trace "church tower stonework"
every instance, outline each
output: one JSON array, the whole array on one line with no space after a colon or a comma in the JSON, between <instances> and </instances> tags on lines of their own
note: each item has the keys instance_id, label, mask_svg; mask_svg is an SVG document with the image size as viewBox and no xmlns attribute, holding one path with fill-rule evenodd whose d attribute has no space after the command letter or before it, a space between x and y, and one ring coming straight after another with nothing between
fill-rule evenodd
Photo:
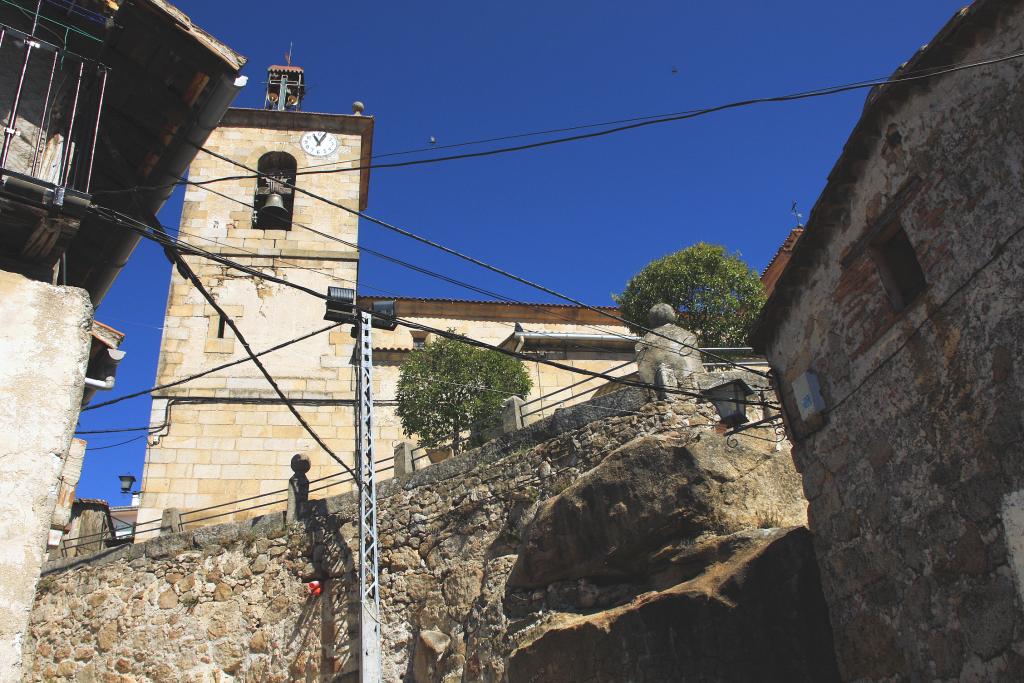
<instances>
[{"instance_id":1,"label":"church tower stonework","mask_svg":"<svg viewBox=\"0 0 1024 683\"><path fill-rule=\"evenodd\" d=\"M241 178L187 187L178 238L282 279L325 293L329 285L355 288L359 267L357 216L290 189L291 184L356 210L366 207L374 120L356 102L352 116L301 111L305 83L301 67L278 66L269 68L265 109L229 109L206 143L190 167L189 180L198 183L228 176ZM329 494L344 492L349 486L341 468L313 442L251 361L155 393L141 491L140 523L159 518L165 508L193 510L287 488L292 455L303 452L312 459L311 480L335 474ZM354 342L347 328L339 327L260 357L272 376L326 443L351 466L354 459L354 375L350 364ZM323 302L299 291L241 273L197 255L185 258L257 353L325 326ZM230 329L189 282L172 272L156 384L168 383L246 356ZM208 512L214 514L283 498L283 493ZM325 174L301 174L308 167L356 170ZM265 175L255 175L215 155L236 161Z\"/></svg>"}]
</instances>

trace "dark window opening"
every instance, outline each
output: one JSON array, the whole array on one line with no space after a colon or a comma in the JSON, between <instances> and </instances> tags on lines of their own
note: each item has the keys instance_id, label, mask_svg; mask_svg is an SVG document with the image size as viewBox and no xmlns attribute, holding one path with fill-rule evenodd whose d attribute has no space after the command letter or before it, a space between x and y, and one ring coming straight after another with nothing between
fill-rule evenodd
<instances>
[{"instance_id":1,"label":"dark window opening","mask_svg":"<svg viewBox=\"0 0 1024 683\"><path fill-rule=\"evenodd\" d=\"M224 316L220 316L218 322L217 339L223 339L225 336L226 320Z\"/></svg>"},{"instance_id":2,"label":"dark window opening","mask_svg":"<svg viewBox=\"0 0 1024 683\"><path fill-rule=\"evenodd\" d=\"M291 228L294 197L293 187L295 183L297 166L295 158L284 152L269 152L260 158L258 164L259 174L255 199L254 227L264 229L278 229L287 230Z\"/></svg>"},{"instance_id":3,"label":"dark window opening","mask_svg":"<svg viewBox=\"0 0 1024 683\"><path fill-rule=\"evenodd\" d=\"M902 226L896 223L889 229L885 230L879 238L872 243L871 252L882 281L894 310L898 312L910 305L926 287L925 277L916 255L914 248Z\"/></svg>"}]
</instances>

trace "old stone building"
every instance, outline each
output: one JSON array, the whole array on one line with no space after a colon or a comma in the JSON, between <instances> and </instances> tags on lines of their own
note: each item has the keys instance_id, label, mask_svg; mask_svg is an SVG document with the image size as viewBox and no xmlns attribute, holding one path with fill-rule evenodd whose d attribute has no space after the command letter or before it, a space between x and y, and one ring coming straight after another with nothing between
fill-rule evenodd
<instances>
[{"instance_id":1,"label":"old stone building","mask_svg":"<svg viewBox=\"0 0 1024 683\"><path fill-rule=\"evenodd\" d=\"M266 109L229 109L192 165L188 176L195 184L227 176L248 176L227 158L286 181L249 177L189 187L185 197L180 239L320 293L332 286L356 288L360 258L356 216L289 188L289 184L356 210L367 206L374 121L357 102L352 114L324 114L301 111L305 80L299 66L270 67ZM288 462L295 453L307 453L312 460L311 479L333 476L336 493L349 487L340 467L315 444L252 363L246 363L155 393L142 487L140 525L160 518L164 509L196 510L283 489L291 473ZM631 374L635 339L624 326L594 311L574 306L404 297L396 301L399 316L440 329L451 329L482 341L595 371ZM351 465L355 446L353 339L346 325L272 352L261 359L272 376L331 449ZM302 292L238 272L196 254L188 262L257 352L325 326L323 301ZM246 355L225 323L189 282L172 275L156 384L166 384ZM426 335L401 327L374 331L374 384L377 457L390 457L395 443L404 437L394 411L398 368L410 352L429 340ZM531 362L532 399L564 388L556 397L532 404L534 420L597 390L603 382ZM357 173L301 174L302 170L315 165L362 168ZM251 507L251 500L219 511ZM374 297L360 297L360 305L369 306Z\"/></svg>"},{"instance_id":2,"label":"old stone building","mask_svg":"<svg viewBox=\"0 0 1024 683\"><path fill-rule=\"evenodd\" d=\"M1024 423L1024 334L1020 316L1024 278L1021 207L1024 203L1024 62L1024 1L978 0L955 15L939 34L896 72L892 80L985 60L994 63L872 89L859 120L763 313L753 341L766 351L776 376L809 508L809 519L834 632L841 676L846 680L1021 680L1024 676Z\"/></svg>"},{"instance_id":3,"label":"old stone building","mask_svg":"<svg viewBox=\"0 0 1024 683\"><path fill-rule=\"evenodd\" d=\"M105 218L96 207L122 212L132 219L147 221L160 209L170 190L134 190L141 185L163 186L185 170L195 150L237 92L242 58L191 24L187 16L162 0L80 0L73 3L47 1L30 5L8 2L0 6L0 243L0 406L0 533L5 541L0 557L0 671L5 681L19 678L21 642L40 565L49 541L55 544L64 529L81 461L81 443L72 451L72 437L82 404L96 391L113 388L122 335L93 320L93 314L140 238Z\"/></svg>"}]
</instances>

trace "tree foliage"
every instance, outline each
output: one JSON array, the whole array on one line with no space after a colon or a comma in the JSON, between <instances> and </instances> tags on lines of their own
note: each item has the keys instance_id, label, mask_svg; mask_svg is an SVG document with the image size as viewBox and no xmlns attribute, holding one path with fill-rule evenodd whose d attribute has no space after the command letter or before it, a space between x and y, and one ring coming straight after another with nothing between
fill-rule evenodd
<instances>
[{"instance_id":1,"label":"tree foliage","mask_svg":"<svg viewBox=\"0 0 1024 683\"><path fill-rule=\"evenodd\" d=\"M415 350L401 367L397 388L397 412L405 432L419 437L421 444L433 448L451 443L454 451L458 452L463 441L462 434L472 426L478 426L499 414L502 402L512 395L526 396L532 385L527 369L521 361L491 350L477 348L457 341L441 338L429 342L421 349Z\"/></svg>"},{"instance_id":2,"label":"tree foliage","mask_svg":"<svg viewBox=\"0 0 1024 683\"><path fill-rule=\"evenodd\" d=\"M654 304L663 302L675 307L680 317L680 324L696 334L701 346L745 346L750 329L765 301L765 291L757 272L749 267L737 253L730 254L723 246L701 242L652 262L629 280L622 294L612 296L619 306L623 317L632 323L633 332L641 332L639 325L646 326L647 313Z\"/></svg>"}]
</instances>

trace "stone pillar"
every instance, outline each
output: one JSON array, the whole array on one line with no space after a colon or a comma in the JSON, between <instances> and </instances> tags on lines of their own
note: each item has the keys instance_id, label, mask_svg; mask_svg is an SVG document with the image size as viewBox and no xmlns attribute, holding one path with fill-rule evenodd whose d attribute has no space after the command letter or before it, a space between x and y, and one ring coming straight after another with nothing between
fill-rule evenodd
<instances>
[{"instance_id":1,"label":"stone pillar","mask_svg":"<svg viewBox=\"0 0 1024 683\"><path fill-rule=\"evenodd\" d=\"M502 433L508 433L513 432L523 428L524 424L522 415L524 400L518 396L511 396L504 401L502 405Z\"/></svg>"},{"instance_id":2,"label":"stone pillar","mask_svg":"<svg viewBox=\"0 0 1024 683\"><path fill-rule=\"evenodd\" d=\"M4 330L0 337L0 442L0 574L0 670L6 680L21 680L21 647L45 550L50 521L56 500L58 472L69 449L80 409L89 350L92 308L86 291L75 288L53 286L0 270L0 319Z\"/></svg>"},{"instance_id":3,"label":"stone pillar","mask_svg":"<svg viewBox=\"0 0 1024 683\"><path fill-rule=\"evenodd\" d=\"M66 544L68 557L83 557L91 555L106 548L113 534L109 520L109 509L104 502L102 505L96 503L79 501L74 507L73 515L76 519L73 533L69 534Z\"/></svg>"},{"instance_id":4,"label":"stone pillar","mask_svg":"<svg viewBox=\"0 0 1024 683\"><path fill-rule=\"evenodd\" d=\"M181 531L181 518L180 509L171 507L164 509L162 513L159 535L164 535Z\"/></svg>"},{"instance_id":5,"label":"stone pillar","mask_svg":"<svg viewBox=\"0 0 1024 683\"><path fill-rule=\"evenodd\" d=\"M409 442L402 441L395 444L394 449L394 478L401 480L407 478L414 472L415 466L412 455L413 445Z\"/></svg>"},{"instance_id":6,"label":"stone pillar","mask_svg":"<svg viewBox=\"0 0 1024 683\"><path fill-rule=\"evenodd\" d=\"M291 460L291 468L294 474L289 480L286 519L288 523L300 520L305 516L305 510L309 495L309 481L307 475L311 467L311 460L306 456L297 453Z\"/></svg>"}]
</instances>

